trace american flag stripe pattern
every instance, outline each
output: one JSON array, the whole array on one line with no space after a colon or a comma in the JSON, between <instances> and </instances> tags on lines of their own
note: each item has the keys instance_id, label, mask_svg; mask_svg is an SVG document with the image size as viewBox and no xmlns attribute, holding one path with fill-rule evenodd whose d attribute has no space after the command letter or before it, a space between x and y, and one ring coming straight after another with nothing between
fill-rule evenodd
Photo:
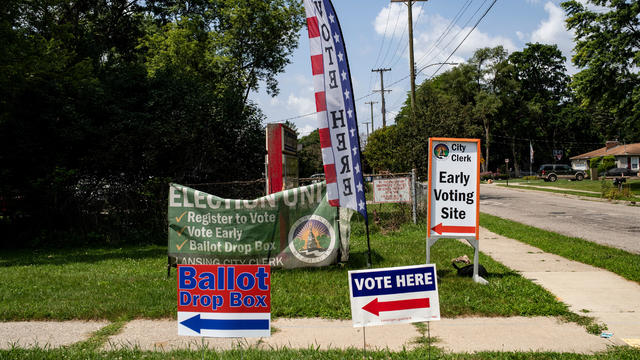
<instances>
[{"instance_id":1,"label":"american flag stripe pattern","mask_svg":"<svg viewBox=\"0 0 640 360\"><path fill-rule=\"evenodd\" d=\"M338 20L330 0L304 0L310 44L311 60L319 134L326 181L328 202L333 206L347 207L357 211L367 218L366 205L355 107L347 57L342 34Z\"/></svg>"}]
</instances>

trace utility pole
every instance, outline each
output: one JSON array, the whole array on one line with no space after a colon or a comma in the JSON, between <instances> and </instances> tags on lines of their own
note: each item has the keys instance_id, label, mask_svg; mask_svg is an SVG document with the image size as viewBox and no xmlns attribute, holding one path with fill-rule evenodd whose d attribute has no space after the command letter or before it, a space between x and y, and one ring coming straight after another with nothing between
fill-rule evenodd
<instances>
[{"instance_id":1,"label":"utility pole","mask_svg":"<svg viewBox=\"0 0 640 360\"><path fill-rule=\"evenodd\" d=\"M379 69L372 69L372 72L379 72L380 74L381 86L381 90L374 90L374 92L380 92L381 94L381 108L383 124L383 127L386 127L386 113L385 102L384 93L387 92L391 92L391 90L385 90L384 87L383 73L387 71L391 71L391 69L389 68L383 68Z\"/></svg>"},{"instance_id":2,"label":"utility pole","mask_svg":"<svg viewBox=\"0 0 640 360\"><path fill-rule=\"evenodd\" d=\"M412 112L416 111L415 110L415 77L416 79L415 70L414 56L413 43L413 29L412 10L412 6L414 2L419 1L429 1L427 0L391 0L391 2L401 2L405 3L408 7L408 27L409 49L409 56L410 76L411 90L410 95Z\"/></svg>"},{"instance_id":3,"label":"utility pole","mask_svg":"<svg viewBox=\"0 0 640 360\"><path fill-rule=\"evenodd\" d=\"M373 119L373 104L377 104L378 102L371 101L369 102L365 102L365 104L370 104L371 108L370 115L371 113L371 119L370 123L371 125L371 131L373 132L374 129L373 124L374 124ZM367 127L367 137L368 135L368 125Z\"/></svg>"}]
</instances>

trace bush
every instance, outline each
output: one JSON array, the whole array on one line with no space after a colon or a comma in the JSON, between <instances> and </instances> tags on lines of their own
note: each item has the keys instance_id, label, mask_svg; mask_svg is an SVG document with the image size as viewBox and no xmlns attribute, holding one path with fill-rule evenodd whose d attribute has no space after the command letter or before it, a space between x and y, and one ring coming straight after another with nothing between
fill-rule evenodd
<instances>
[{"instance_id":1,"label":"bush","mask_svg":"<svg viewBox=\"0 0 640 360\"><path fill-rule=\"evenodd\" d=\"M631 193L629 184L623 184L622 188L620 189L616 186L609 180L602 178L601 183L601 191L602 197L608 199L613 200L617 200L625 198L630 198L632 194Z\"/></svg>"},{"instance_id":2,"label":"bush","mask_svg":"<svg viewBox=\"0 0 640 360\"><path fill-rule=\"evenodd\" d=\"M610 155L609 156L605 156L601 158L601 160L598 165L598 173L606 172L606 171L615 167L615 157Z\"/></svg>"},{"instance_id":3,"label":"bush","mask_svg":"<svg viewBox=\"0 0 640 360\"><path fill-rule=\"evenodd\" d=\"M490 179L494 179L494 174L491 172L481 172L480 175L480 180L482 181L486 181Z\"/></svg>"},{"instance_id":4,"label":"bush","mask_svg":"<svg viewBox=\"0 0 640 360\"><path fill-rule=\"evenodd\" d=\"M602 159L602 157L593 157L595 158L591 158L589 161L590 168L593 169L598 168Z\"/></svg>"}]
</instances>

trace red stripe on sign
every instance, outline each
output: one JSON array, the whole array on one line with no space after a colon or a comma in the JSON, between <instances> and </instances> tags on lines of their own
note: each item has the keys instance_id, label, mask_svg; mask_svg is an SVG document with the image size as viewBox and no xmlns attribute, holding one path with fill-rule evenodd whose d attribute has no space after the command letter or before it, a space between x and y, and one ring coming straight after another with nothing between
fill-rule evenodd
<instances>
[{"instance_id":1,"label":"red stripe on sign","mask_svg":"<svg viewBox=\"0 0 640 360\"><path fill-rule=\"evenodd\" d=\"M328 200L328 202L331 206L336 207L340 206L339 205L339 201L338 199L334 199L332 200Z\"/></svg>"},{"instance_id":2,"label":"red stripe on sign","mask_svg":"<svg viewBox=\"0 0 640 360\"><path fill-rule=\"evenodd\" d=\"M315 93L316 107L316 111L319 112L326 111L326 103L325 92L323 91L321 92L317 92Z\"/></svg>"},{"instance_id":3,"label":"red stripe on sign","mask_svg":"<svg viewBox=\"0 0 640 360\"><path fill-rule=\"evenodd\" d=\"M319 129L319 135L321 148L327 148L331 147L331 141L329 128L323 128Z\"/></svg>"},{"instance_id":4,"label":"red stripe on sign","mask_svg":"<svg viewBox=\"0 0 640 360\"><path fill-rule=\"evenodd\" d=\"M315 55L311 56L312 72L313 75L319 75L324 73L323 60L323 55L321 54L319 55Z\"/></svg>"},{"instance_id":5,"label":"red stripe on sign","mask_svg":"<svg viewBox=\"0 0 640 360\"><path fill-rule=\"evenodd\" d=\"M328 165L324 165L324 169L326 182L328 184L337 182L336 169L335 164L326 164Z\"/></svg>"},{"instance_id":6,"label":"red stripe on sign","mask_svg":"<svg viewBox=\"0 0 640 360\"><path fill-rule=\"evenodd\" d=\"M321 36L320 35L320 34L317 17L310 17L312 18L307 18L307 22L309 38L313 38Z\"/></svg>"}]
</instances>

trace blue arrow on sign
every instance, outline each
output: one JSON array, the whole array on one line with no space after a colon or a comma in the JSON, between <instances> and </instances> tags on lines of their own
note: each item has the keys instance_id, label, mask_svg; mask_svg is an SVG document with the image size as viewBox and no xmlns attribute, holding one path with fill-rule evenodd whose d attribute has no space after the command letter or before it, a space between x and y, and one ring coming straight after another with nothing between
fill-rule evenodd
<instances>
[{"instance_id":1,"label":"blue arrow on sign","mask_svg":"<svg viewBox=\"0 0 640 360\"><path fill-rule=\"evenodd\" d=\"M196 315L179 323L200 334L201 330L269 330L269 319L202 319L199 314Z\"/></svg>"}]
</instances>

